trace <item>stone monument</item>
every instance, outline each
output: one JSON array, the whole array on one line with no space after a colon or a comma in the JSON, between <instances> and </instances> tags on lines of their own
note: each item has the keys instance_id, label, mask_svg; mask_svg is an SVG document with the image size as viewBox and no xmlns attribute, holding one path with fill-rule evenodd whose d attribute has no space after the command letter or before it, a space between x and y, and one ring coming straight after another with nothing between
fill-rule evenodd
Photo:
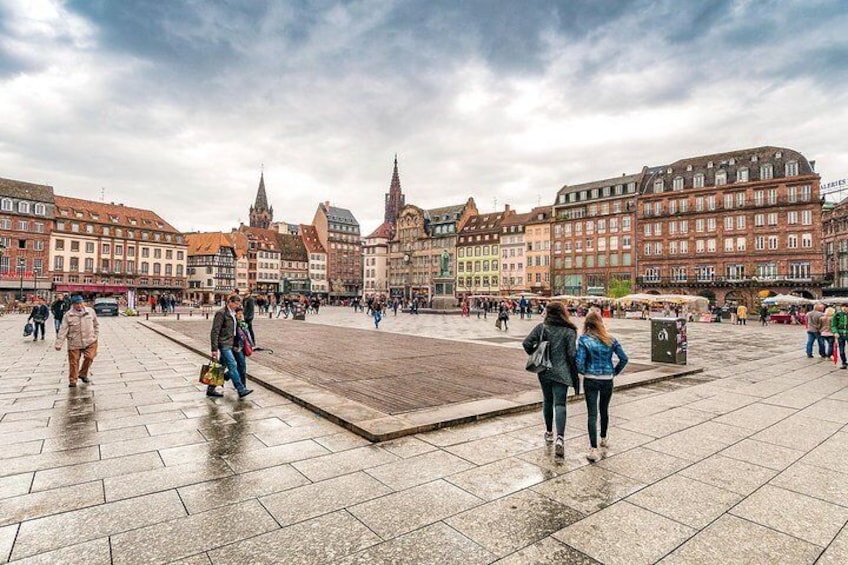
<instances>
[{"instance_id":1,"label":"stone monument","mask_svg":"<svg viewBox=\"0 0 848 565\"><path fill-rule=\"evenodd\" d=\"M455 309L456 303L456 299L454 296L454 278L450 271L450 256L447 250L443 250L440 257L440 275L434 278L434 296L432 306L434 310L450 310Z\"/></svg>"}]
</instances>

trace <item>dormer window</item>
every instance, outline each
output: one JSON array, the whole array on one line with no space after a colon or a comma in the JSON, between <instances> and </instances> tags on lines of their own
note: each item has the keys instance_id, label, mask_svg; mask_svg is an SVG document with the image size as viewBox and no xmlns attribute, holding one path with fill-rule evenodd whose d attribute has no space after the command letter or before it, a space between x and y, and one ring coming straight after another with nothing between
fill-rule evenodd
<instances>
[{"instance_id":1,"label":"dormer window","mask_svg":"<svg viewBox=\"0 0 848 565\"><path fill-rule=\"evenodd\" d=\"M769 163L761 165L760 170L760 180L769 180L773 178L773 166Z\"/></svg>"},{"instance_id":2,"label":"dormer window","mask_svg":"<svg viewBox=\"0 0 848 565\"><path fill-rule=\"evenodd\" d=\"M718 186L727 185L727 172L724 170L718 170L715 175L715 185Z\"/></svg>"},{"instance_id":3,"label":"dormer window","mask_svg":"<svg viewBox=\"0 0 848 565\"><path fill-rule=\"evenodd\" d=\"M739 168L737 171L737 182L748 182L749 180L749 169L747 168Z\"/></svg>"},{"instance_id":4,"label":"dormer window","mask_svg":"<svg viewBox=\"0 0 848 565\"><path fill-rule=\"evenodd\" d=\"M785 176L789 177L790 176L798 176L798 161L788 161L785 165Z\"/></svg>"},{"instance_id":5,"label":"dormer window","mask_svg":"<svg viewBox=\"0 0 848 565\"><path fill-rule=\"evenodd\" d=\"M99 214L95 213L91 213L90 215L93 220L99 220Z\"/></svg>"},{"instance_id":6,"label":"dormer window","mask_svg":"<svg viewBox=\"0 0 848 565\"><path fill-rule=\"evenodd\" d=\"M40 215L42 216L46 215L46 207L44 204L38 203L34 205L34 212L36 215Z\"/></svg>"},{"instance_id":7,"label":"dormer window","mask_svg":"<svg viewBox=\"0 0 848 565\"><path fill-rule=\"evenodd\" d=\"M84 215L83 214L81 211L74 211L74 214L76 218L83 218Z\"/></svg>"},{"instance_id":8,"label":"dormer window","mask_svg":"<svg viewBox=\"0 0 848 565\"><path fill-rule=\"evenodd\" d=\"M19 201L17 206L19 214L20 213L29 213L30 211L30 206L29 202L21 201Z\"/></svg>"},{"instance_id":9,"label":"dormer window","mask_svg":"<svg viewBox=\"0 0 848 565\"><path fill-rule=\"evenodd\" d=\"M753 155L752 157L751 155L751 162L758 162L758 157L757 155Z\"/></svg>"},{"instance_id":10,"label":"dormer window","mask_svg":"<svg viewBox=\"0 0 848 565\"><path fill-rule=\"evenodd\" d=\"M696 188L703 188L704 186L704 174L700 173L697 173L693 178L693 187Z\"/></svg>"},{"instance_id":11,"label":"dormer window","mask_svg":"<svg viewBox=\"0 0 848 565\"><path fill-rule=\"evenodd\" d=\"M67 217L69 215L68 210L64 209L61 209L60 211L60 215L63 216Z\"/></svg>"},{"instance_id":12,"label":"dormer window","mask_svg":"<svg viewBox=\"0 0 848 565\"><path fill-rule=\"evenodd\" d=\"M13 209L13 202L11 199L7 198L3 198L1 203L0 204L0 209L2 209L2 211L12 211Z\"/></svg>"},{"instance_id":13,"label":"dormer window","mask_svg":"<svg viewBox=\"0 0 848 565\"><path fill-rule=\"evenodd\" d=\"M662 193L664 190L664 183L663 179L659 179L655 181L654 180L653 188L653 192L656 193Z\"/></svg>"},{"instance_id":14,"label":"dormer window","mask_svg":"<svg viewBox=\"0 0 848 565\"><path fill-rule=\"evenodd\" d=\"M678 176L674 178L673 183L673 189L674 191L678 191L683 190L684 186L684 179L682 176Z\"/></svg>"},{"instance_id":15,"label":"dormer window","mask_svg":"<svg viewBox=\"0 0 848 565\"><path fill-rule=\"evenodd\" d=\"M690 164L691 165L687 165L686 170L687 172L691 172L693 169L692 165Z\"/></svg>"},{"instance_id":16,"label":"dormer window","mask_svg":"<svg viewBox=\"0 0 848 565\"><path fill-rule=\"evenodd\" d=\"M713 163L714 162L710 161L707 163L707 167L708 169L712 169L713 167Z\"/></svg>"},{"instance_id":17,"label":"dormer window","mask_svg":"<svg viewBox=\"0 0 848 565\"><path fill-rule=\"evenodd\" d=\"M776 152L775 154L775 158L777 159L781 159L782 157L782 152Z\"/></svg>"}]
</instances>

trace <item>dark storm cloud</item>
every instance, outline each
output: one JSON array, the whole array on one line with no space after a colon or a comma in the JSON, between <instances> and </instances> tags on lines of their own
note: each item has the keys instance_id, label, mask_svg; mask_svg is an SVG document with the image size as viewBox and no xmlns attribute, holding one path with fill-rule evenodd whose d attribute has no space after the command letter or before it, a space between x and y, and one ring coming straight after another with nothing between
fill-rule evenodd
<instances>
[{"instance_id":1,"label":"dark storm cloud","mask_svg":"<svg viewBox=\"0 0 848 565\"><path fill-rule=\"evenodd\" d=\"M0 104L12 111L0 138L0 176L32 177L96 199L102 186L117 199L163 202L192 228L223 228L242 218L255 192L259 166L264 162L269 195L279 215L290 221L310 221L317 201L329 199L354 210L368 232L381 218L382 193L388 189L393 153L400 153L402 181L409 201L432 207L475 196L482 210L507 201L522 210L551 199L559 185L633 172L645 164L756 144L785 142L848 171L848 157L824 128L845 122L846 18L843 2L645 1L367 1L343 2L180 1L34 0L29 5L0 1ZM202 216L191 214L204 201Z\"/></svg>"}]
</instances>

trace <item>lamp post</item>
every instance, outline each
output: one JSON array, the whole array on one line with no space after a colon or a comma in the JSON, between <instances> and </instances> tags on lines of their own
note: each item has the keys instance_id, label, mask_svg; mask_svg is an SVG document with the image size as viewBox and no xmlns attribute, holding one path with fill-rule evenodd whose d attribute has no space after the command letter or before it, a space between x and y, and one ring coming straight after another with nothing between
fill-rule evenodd
<instances>
[{"instance_id":1,"label":"lamp post","mask_svg":"<svg viewBox=\"0 0 848 565\"><path fill-rule=\"evenodd\" d=\"M24 300L23 288L23 284L25 268L25 263L26 261L24 257L17 257L17 267L19 271L20 279L20 287L18 300L23 302Z\"/></svg>"}]
</instances>

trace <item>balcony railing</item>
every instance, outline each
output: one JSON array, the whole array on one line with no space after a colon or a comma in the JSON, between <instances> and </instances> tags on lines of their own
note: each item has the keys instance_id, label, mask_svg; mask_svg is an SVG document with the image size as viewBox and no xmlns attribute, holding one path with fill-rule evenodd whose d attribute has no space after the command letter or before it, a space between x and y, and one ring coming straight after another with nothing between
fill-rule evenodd
<instances>
[{"instance_id":1,"label":"balcony railing","mask_svg":"<svg viewBox=\"0 0 848 565\"><path fill-rule=\"evenodd\" d=\"M772 201L766 198L761 201L755 199L747 200L744 204L739 206L735 205L731 207L724 207L723 202L717 201L714 207L710 210L705 204L704 208L700 210L696 210L695 206L691 205L684 211L678 209L673 214L666 205L659 214L655 211L649 214L645 214L644 208L638 216L639 219L687 216L720 212L744 211L784 206L802 206L816 204L820 204L820 200L816 198L811 198L804 200L798 198L791 200L787 197L782 197Z\"/></svg>"},{"instance_id":2,"label":"balcony railing","mask_svg":"<svg viewBox=\"0 0 848 565\"><path fill-rule=\"evenodd\" d=\"M765 276L749 275L734 277L723 276L705 277L688 276L684 277L664 277L636 276L637 284L644 287L700 286L789 286L804 285L823 286L833 283L833 273L825 273L823 274L811 274L805 277L788 274L769 275Z\"/></svg>"}]
</instances>

